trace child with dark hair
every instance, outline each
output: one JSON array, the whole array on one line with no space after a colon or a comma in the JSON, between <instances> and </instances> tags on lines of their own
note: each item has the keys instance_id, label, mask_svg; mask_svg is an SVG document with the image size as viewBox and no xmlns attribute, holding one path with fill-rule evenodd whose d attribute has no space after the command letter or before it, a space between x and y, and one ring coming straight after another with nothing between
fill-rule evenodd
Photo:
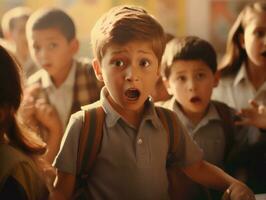
<instances>
[{"instance_id":1,"label":"child with dark hair","mask_svg":"<svg viewBox=\"0 0 266 200\"><path fill-rule=\"evenodd\" d=\"M42 157L46 150L46 144L40 139L36 133L26 129L17 116L17 112L21 102L22 93L21 74L18 65L9 53L4 48L0 46L0 94L1 92L0 101L0 164L1 162L0 170L0 199L12 199L29 200L27 199L37 200L46 199L48 196L48 191L45 180L46 180L45 169L49 168L47 162L46 164Z\"/></svg>"},{"instance_id":2,"label":"child with dark hair","mask_svg":"<svg viewBox=\"0 0 266 200\"><path fill-rule=\"evenodd\" d=\"M176 112L178 116L189 131L190 135L203 151L205 160L222 168L224 168L228 157L240 150L256 142L261 132L256 127L238 126L234 125L234 120L237 116L234 110L223 103L215 101L211 101L211 96L213 88L217 85L218 81L216 71L217 67L216 52L210 43L204 40L194 36L186 36L188 37L177 38L170 41L167 45L163 57L161 66L162 76L168 92L173 96L170 100L157 103L160 105ZM187 195L190 196L183 199L193 199L192 184L187 189ZM181 183L181 187L186 184ZM199 198L195 195L195 199Z\"/></svg>"},{"instance_id":3,"label":"child with dark hair","mask_svg":"<svg viewBox=\"0 0 266 200\"><path fill-rule=\"evenodd\" d=\"M74 58L75 53L78 51L79 45L76 35L76 31L74 23L70 16L61 9L53 8L47 8L38 10L32 14L27 23L26 29L29 46L31 54L34 60L42 69L28 78L28 86L26 90L21 111L22 115L28 126L39 132L42 137L48 146L48 151L46 155L47 160L52 162L59 148L62 135L71 114L80 109L81 106L95 101L99 99L100 89L102 85L97 80L93 71L90 61L86 60L79 60Z\"/></svg>"}]
</instances>

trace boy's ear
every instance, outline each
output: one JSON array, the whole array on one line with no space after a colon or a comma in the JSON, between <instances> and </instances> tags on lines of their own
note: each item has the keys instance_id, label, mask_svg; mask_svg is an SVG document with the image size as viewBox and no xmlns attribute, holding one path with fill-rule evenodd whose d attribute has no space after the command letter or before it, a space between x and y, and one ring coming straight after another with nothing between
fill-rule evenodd
<instances>
[{"instance_id":1,"label":"boy's ear","mask_svg":"<svg viewBox=\"0 0 266 200\"><path fill-rule=\"evenodd\" d=\"M99 60L96 58L95 57L92 61L92 65L96 76L99 81L103 81L103 78L100 64Z\"/></svg>"},{"instance_id":2,"label":"boy's ear","mask_svg":"<svg viewBox=\"0 0 266 200\"><path fill-rule=\"evenodd\" d=\"M78 51L79 49L79 41L75 38L71 40L70 43L71 49L74 56Z\"/></svg>"},{"instance_id":3,"label":"boy's ear","mask_svg":"<svg viewBox=\"0 0 266 200\"><path fill-rule=\"evenodd\" d=\"M173 95L173 93L170 87L168 79L166 77L162 77L163 83L169 95Z\"/></svg>"},{"instance_id":4,"label":"boy's ear","mask_svg":"<svg viewBox=\"0 0 266 200\"><path fill-rule=\"evenodd\" d=\"M220 76L220 71L216 71L214 75L214 87L217 87L218 86L221 75Z\"/></svg>"}]
</instances>

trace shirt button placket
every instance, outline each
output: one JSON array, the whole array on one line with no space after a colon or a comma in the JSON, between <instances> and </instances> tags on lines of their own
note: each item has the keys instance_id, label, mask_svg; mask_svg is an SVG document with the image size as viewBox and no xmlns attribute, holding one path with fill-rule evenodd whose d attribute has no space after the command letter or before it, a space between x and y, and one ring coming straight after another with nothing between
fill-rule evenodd
<instances>
[{"instance_id":1,"label":"shirt button placket","mask_svg":"<svg viewBox=\"0 0 266 200\"><path fill-rule=\"evenodd\" d=\"M140 167L141 166L146 166L148 161L147 156L146 146L144 142L143 138L138 138L136 142L137 144L136 148L137 152L137 159Z\"/></svg>"},{"instance_id":2,"label":"shirt button placket","mask_svg":"<svg viewBox=\"0 0 266 200\"><path fill-rule=\"evenodd\" d=\"M140 145L143 143L143 140L140 138L137 139L137 144Z\"/></svg>"}]
</instances>

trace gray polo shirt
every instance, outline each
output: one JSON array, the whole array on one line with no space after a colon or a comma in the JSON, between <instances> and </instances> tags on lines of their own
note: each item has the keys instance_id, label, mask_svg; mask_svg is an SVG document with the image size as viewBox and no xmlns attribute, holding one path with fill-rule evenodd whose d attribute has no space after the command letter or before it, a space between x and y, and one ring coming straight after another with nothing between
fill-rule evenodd
<instances>
[{"instance_id":1,"label":"gray polo shirt","mask_svg":"<svg viewBox=\"0 0 266 200\"><path fill-rule=\"evenodd\" d=\"M191 136L204 152L204 160L223 168L224 163L226 142L225 134L223 128L223 124L222 120L217 111L214 105L210 100L210 103L208 109L205 115L198 124L193 124L189 118L183 113L175 98L173 96L171 99L165 102L158 102L158 104L175 112L184 125L188 130ZM235 148L241 146L243 147L252 144L259 140L260 132L256 127L250 126L233 126L234 130L228 134L232 134L235 142ZM232 116L235 116L234 111L232 108L230 111Z\"/></svg>"},{"instance_id":2,"label":"gray polo shirt","mask_svg":"<svg viewBox=\"0 0 266 200\"><path fill-rule=\"evenodd\" d=\"M145 103L145 109L141 123L138 130L126 123L121 116L110 105L106 97L107 91L103 88L101 94L101 98L100 102L105 112L106 116L103 129L103 137L100 151L97 157L88 182L88 188L94 199L118 199L136 200L141 199L145 200L164 199L168 199L168 183L166 171L166 161L168 146L167 135L159 118L156 113L153 103L149 100ZM82 124L83 112L80 111L72 115L64 136L59 153L55 161L55 165L58 170L72 174L76 173L77 148L79 135ZM176 153L176 164L182 167L195 163L202 159L202 152L199 148L193 141L179 121L175 121L179 124L179 140L178 149Z\"/></svg>"}]
</instances>

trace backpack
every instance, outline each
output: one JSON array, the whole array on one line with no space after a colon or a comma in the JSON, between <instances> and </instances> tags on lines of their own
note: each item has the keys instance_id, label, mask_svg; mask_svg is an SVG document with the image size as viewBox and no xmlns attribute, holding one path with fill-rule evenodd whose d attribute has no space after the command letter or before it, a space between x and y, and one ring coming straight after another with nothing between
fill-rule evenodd
<instances>
[{"instance_id":1,"label":"backpack","mask_svg":"<svg viewBox=\"0 0 266 200\"><path fill-rule=\"evenodd\" d=\"M83 112L84 110L83 126L81 130L79 140L77 162L77 177L76 186L74 194L74 199L90 199L89 192L87 189L87 180L89 176L92 167L99 151L101 143L103 130L103 126L105 115L103 108L97 102L88 106L82 107ZM158 115L168 135L169 147L167 162L166 164L168 177L169 187L169 194L171 199L183 199L183 194L187 193L188 186L184 184L181 183L187 179L186 175L180 170L175 167L171 167L171 163L173 162L173 154L176 150L178 141L178 128L176 123L171 123L177 118L176 114L168 109L161 107L156 106L155 108ZM214 101L215 106L220 116L223 120L223 128L226 135L226 147L231 147L233 140L232 134L230 132L232 125L228 117L231 116L229 109L225 109L225 106L229 107L222 103ZM200 192L203 199L210 199L209 193L204 190Z\"/></svg>"},{"instance_id":2,"label":"backpack","mask_svg":"<svg viewBox=\"0 0 266 200\"><path fill-rule=\"evenodd\" d=\"M87 189L87 180L89 176L91 168L92 168L95 160L100 149L102 137L103 130L103 126L105 115L103 108L94 104L91 106L81 108L84 112L83 125L80 135L79 140L77 162L77 177L76 186L74 194L74 199L89 199L91 198ZM175 171L173 167L170 167L173 160L173 154L176 150L178 141L178 128L176 123L172 123L177 117L175 113L167 109L160 107L155 107L158 115L165 129L168 134L169 148L168 158L166 163L169 182L169 192L171 192L171 187L175 185L176 181L175 176Z\"/></svg>"}]
</instances>

